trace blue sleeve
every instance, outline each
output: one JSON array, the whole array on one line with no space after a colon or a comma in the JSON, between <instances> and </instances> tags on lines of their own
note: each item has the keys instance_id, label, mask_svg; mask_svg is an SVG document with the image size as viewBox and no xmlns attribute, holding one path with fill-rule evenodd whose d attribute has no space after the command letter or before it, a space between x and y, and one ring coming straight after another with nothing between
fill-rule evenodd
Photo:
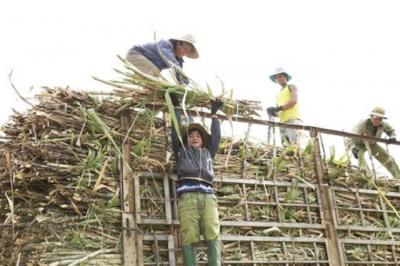
<instances>
[{"instance_id":1,"label":"blue sleeve","mask_svg":"<svg viewBox=\"0 0 400 266\"><path fill-rule=\"evenodd\" d=\"M170 42L163 40L161 40L158 45L159 45L160 51L162 54L164 58L168 60L167 64L170 65L171 63L174 65L181 67L181 65L176 58L174 53L172 45Z\"/></svg>"},{"instance_id":2,"label":"blue sleeve","mask_svg":"<svg viewBox=\"0 0 400 266\"><path fill-rule=\"evenodd\" d=\"M175 55L174 53L172 44L167 41L163 40L158 43L161 52L163 56L163 59L167 59L169 61L165 63L176 71L176 78L180 84L188 85L189 83L189 79L182 73L181 72L179 68L183 68L183 61L182 59L178 60Z\"/></svg>"},{"instance_id":3,"label":"blue sleeve","mask_svg":"<svg viewBox=\"0 0 400 266\"><path fill-rule=\"evenodd\" d=\"M212 119L211 130L211 138L209 146L209 150L212 158L214 158L217 152L221 137L220 123L218 119L218 118L213 117Z\"/></svg>"}]
</instances>

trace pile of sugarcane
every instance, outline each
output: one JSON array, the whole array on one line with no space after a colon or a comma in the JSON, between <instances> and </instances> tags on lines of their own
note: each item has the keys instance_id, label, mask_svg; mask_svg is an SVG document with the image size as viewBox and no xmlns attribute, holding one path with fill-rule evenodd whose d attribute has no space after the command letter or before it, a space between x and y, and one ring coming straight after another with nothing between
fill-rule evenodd
<instances>
[{"instance_id":1,"label":"pile of sugarcane","mask_svg":"<svg viewBox=\"0 0 400 266\"><path fill-rule=\"evenodd\" d=\"M7 124L2 127L3 134L0 150L0 224L1 228L0 259L10 265L20 264L67 265L121 265L121 232L120 165L126 163L122 157L122 147L128 140L132 145L130 166L134 172L164 173L173 170L173 158L169 152L167 121L159 114L172 109L170 94L175 92L180 97L184 111L194 106L207 107L214 97L210 91L206 93L195 85L188 87L176 85L147 76L126 63L126 72L120 72L124 77L122 81L102 81L117 87L109 96L103 98L66 89L45 88L36 98L37 103L26 113L15 113ZM311 143L303 150L293 145L283 148L251 143L246 140L233 142L225 138L215 159L214 168L216 174L215 187L219 203L221 221L267 221L272 222L321 224L320 205L316 189L317 181ZM346 156L339 159L331 156L323 161L325 173L331 183L342 188L358 187L386 191L398 191L398 182L382 178L377 178L350 165ZM400 223L395 209L400 208L400 200L395 197L384 197L380 193L377 197L362 196L360 204L369 210L377 207L377 200L384 200L387 211L386 219L380 212L367 211L362 218L357 211L344 209L338 216L340 225L355 225L385 227L389 220L390 226L395 227ZM327 257L322 246L301 244L287 247L288 252L283 252L281 244L256 245L256 259L293 260L323 260ZM149 219L165 219L165 197L163 181L149 177L140 180L141 217ZM222 233L229 235L271 235L289 237L324 237L321 230L280 228L277 233L264 228L222 227ZM257 102L239 101L223 96L224 105L223 112L228 115L255 116L259 107ZM143 248L146 262L166 261L168 249L163 242L159 244L146 240ZM239 242L224 243L224 260L246 260L250 258L249 247L242 247ZM356 204L354 191L336 193L338 206L350 208ZM154 224L140 228L141 232L147 234L169 234L169 228ZM268 185L223 183L224 179L249 179L261 181L274 181ZM129 128L122 128L120 119L122 112L130 117ZM371 234L364 235L359 232L352 232L348 237L363 239L370 238ZM380 235L378 239L389 239L398 238L395 234Z\"/></svg>"},{"instance_id":2,"label":"pile of sugarcane","mask_svg":"<svg viewBox=\"0 0 400 266\"><path fill-rule=\"evenodd\" d=\"M247 100L233 100L232 91L226 92L223 90L221 95L214 96L210 86L205 89L201 88L197 83L192 80L188 85L177 84L177 82L170 82L165 79L156 78L142 72L133 65L121 58L124 64L124 71L116 69L114 70L122 76L121 80L112 80L108 81L95 77L96 80L105 83L114 87L113 95L121 98L122 105L121 109L140 104L147 106L164 106L166 103L170 111L172 110L172 104L170 94L175 93L180 99L183 109L194 107L210 107L210 101L216 98L221 99L224 103L222 110L227 116L234 116L238 115L244 117L259 116L258 112L262 109L259 101Z\"/></svg>"},{"instance_id":3,"label":"pile of sugarcane","mask_svg":"<svg viewBox=\"0 0 400 266\"><path fill-rule=\"evenodd\" d=\"M120 163L122 143L128 139L133 143L131 151L134 171L152 170L163 171L166 164L166 155L164 123L150 110L131 110L132 127L128 134L123 134L120 125L118 109L122 106L117 98L101 99L87 94L59 88L55 89L46 88L43 93L37 96L37 103L25 114L15 113L7 124L3 127L0 187L1 226L0 261L13 265L41 264L46 265L79 265L80 263L92 265L121 265L120 247L121 221L120 181L118 167Z\"/></svg>"}]
</instances>

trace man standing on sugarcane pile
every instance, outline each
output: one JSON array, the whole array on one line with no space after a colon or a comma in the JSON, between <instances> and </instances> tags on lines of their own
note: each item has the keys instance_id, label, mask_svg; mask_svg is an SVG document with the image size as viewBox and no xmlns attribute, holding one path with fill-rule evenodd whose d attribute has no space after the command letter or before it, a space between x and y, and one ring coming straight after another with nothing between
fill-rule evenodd
<instances>
[{"instance_id":1,"label":"man standing on sugarcane pile","mask_svg":"<svg viewBox=\"0 0 400 266\"><path fill-rule=\"evenodd\" d=\"M191 34L186 34L177 38L172 38L168 40L161 40L157 42L149 43L142 45L134 45L129 51L126 57L127 60L134 65L141 71L152 76L157 77L161 76L161 71L165 69L171 68L174 70L177 81L181 84L188 84L189 82L182 72L183 63L184 63L183 57L196 59L200 56L195 46L196 40Z\"/></svg>"},{"instance_id":2,"label":"man standing on sugarcane pile","mask_svg":"<svg viewBox=\"0 0 400 266\"><path fill-rule=\"evenodd\" d=\"M182 127L181 134L183 145L181 144L174 126L172 126L172 144L176 162L176 167L178 179L177 194L179 199L178 204L178 210L182 240L182 253L185 266L189 266L196 265L196 253L194 245L200 240L200 232L207 242L208 252L208 265L217 266L221 265L220 226L218 212L218 206L212 183L214 177L213 164L213 160L217 152L221 136L220 128L220 124L216 113L223 103L219 100L213 100L211 107L212 124L211 125L211 136L203 126L197 123L190 123L187 127ZM180 127L180 110L176 107L180 105L177 95L172 94L171 99L175 107L176 117Z\"/></svg>"},{"instance_id":3,"label":"man standing on sugarcane pile","mask_svg":"<svg viewBox=\"0 0 400 266\"><path fill-rule=\"evenodd\" d=\"M359 164L360 168L368 169L368 166L365 160L364 155L365 151L369 150L372 156L378 160L391 174L395 178L400 178L400 170L393 157L384 149L375 142L367 140L355 139L348 139L348 144L351 150L354 157L359 160ZM360 123L356 125L354 132L361 135L371 136L381 138L382 134L385 133L393 143L396 141L395 129L382 119L388 119L385 115L385 110L380 107L375 107L370 114L369 118L360 122Z\"/></svg>"},{"instance_id":4,"label":"man standing on sugarcane pile","mask_svg":"<svg viewBox=\"0 0 400 266\"><path fill-rule=\"evenodd\" d=\"M297 88L295 85L289 85L287 81L290 81L291 77L285 70L281 68L277 68L274 74L269 77L273 82L277 83L282 87L276 98L277 106L268 107L267 110L269 116L276 117L279 115L280 122L284 123L295 124L300 124L301 121L298 109ZM295 129L280 127L281 136L282 144L286 145L289 144L298 144L297 134L297 130Z\"/></svg>"}]
</instances>

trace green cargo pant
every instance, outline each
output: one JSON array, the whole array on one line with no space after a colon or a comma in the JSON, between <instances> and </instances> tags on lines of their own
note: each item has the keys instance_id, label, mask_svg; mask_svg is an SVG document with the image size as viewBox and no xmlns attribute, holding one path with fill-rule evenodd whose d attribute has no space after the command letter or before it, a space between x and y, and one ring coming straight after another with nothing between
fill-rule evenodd
<instances>
[{"instance_id":1,"label":"green cargo pant","mask_svg":"<svg viewBox=\"0 0 400 266\"><path fill-rule=\"evenodd\" d=\"M187 192L180 196L178 204L178 210L182 240L183 245L193 244L199 242L200 238L200 233L204 236L205 240L215 240L219 239L220 233L220 226L218 212L218 206L216 197L214 194L210 194L198 192Z\"/></svg>"},{"instance_id":2,"label":"green cargo pant","mask_svg":"<svg viewBox=\"0 0 400 266\"><path fill-rule=\"evenodd\" d=\"M371 154L374 158L378 160L391 174L394 178L400 178L400 172L399 168L394 159L387 151L377 144L370 144ZM361 168L369 169L364 157L365 151L366 153L366 147L364 146L358 145L356 146L359 148L358 157L360 169Z\"/></svg>"}]
</instances>

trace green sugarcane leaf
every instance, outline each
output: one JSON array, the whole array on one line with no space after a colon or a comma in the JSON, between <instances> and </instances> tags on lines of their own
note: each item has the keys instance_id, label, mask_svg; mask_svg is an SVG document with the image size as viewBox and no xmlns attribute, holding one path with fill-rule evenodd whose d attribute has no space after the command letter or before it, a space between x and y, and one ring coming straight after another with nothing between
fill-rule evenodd
<instances>
[{"instance_id":1,"label":"green sugarcane leaf","mask_svg":"<svg viewBox=\"0 0 400 266\"><path fill-rule=\"evenodd\" d=\"M181 134L180 129L176 115L175 111L174 106L171 99L170 93L174 92L177 89L175 88L170 88L166 91L165 96L165 98L169 112L170 112L172 121L179 140L181 142L182 146L184 146Z\"/></svg>"},{"instance_id":2,"label":"green sugarcane leaf","mask_svg":"<svg viewBox=\"0 0 400 266\"><path fill-rule=\"evenodd\" d=\"M109 133L109 128L101 118L97 115L96 111L92 108L91 108L87 110L87 114L92 121L97 124L97 125L103 132L111 142L120 158L122 158L124 164L131 172L132 170L129 164L124 158L120 149L114 140L110 132Z\"/></svg>"}]
</instances>

